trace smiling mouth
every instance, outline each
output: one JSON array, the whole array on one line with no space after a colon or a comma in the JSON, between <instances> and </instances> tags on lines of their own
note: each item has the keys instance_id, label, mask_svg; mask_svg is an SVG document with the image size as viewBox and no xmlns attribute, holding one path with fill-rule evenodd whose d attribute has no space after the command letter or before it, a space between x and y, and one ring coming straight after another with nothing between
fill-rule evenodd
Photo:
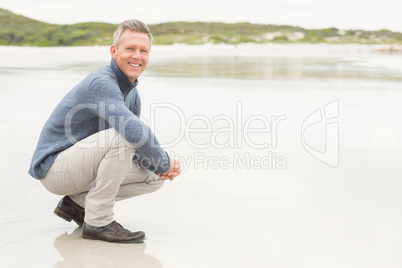
<instances>
[{"instance_id":1,"label":"smiling mouth","mask_svg":"<svg viewBox=\"0 0 402 268\"><path fill-rule=\"evenodd\" d=\"M129 64L130 66L135 67L140 67L140 64Z\"/></svg>"}]
</instances>

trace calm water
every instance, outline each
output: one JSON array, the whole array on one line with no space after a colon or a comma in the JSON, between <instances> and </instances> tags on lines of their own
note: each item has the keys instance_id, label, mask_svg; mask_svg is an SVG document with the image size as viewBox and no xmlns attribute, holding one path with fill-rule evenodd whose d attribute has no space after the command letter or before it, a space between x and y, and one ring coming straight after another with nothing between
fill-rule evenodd
<instances>
[{"instance_id":1,"label":"calm water","mask_svg":"<svg viewBox=\"0 0 402 268\"><path fill-rule=\"evenodd\" d=\"M364 65L364 62L329 56L325 58L305 57L292 58L288 57L228 57L197 57L181 58L177 59L173 58L150 67L148 74L153 76L186 77L219 78L271 80L292 80L315 79L319 80L334 79L385 81L402 81L402 71L389 68L393 66L370 66Z\"/></svg>"},{"instance_id":2,"label":"calm water","mask_svg":"<svg viewBox=\"0 0 402 268\"><path fill-rule=\"evenodd\" d=\"M4 149L0 155L1 249L5 257L0 262L5 267L22 267L28 265L40 267L70 267L84 264L89 267L100 267L104 264L119 267L132 263L148 267L243 267L250 264L254 267L400 267L402 244L402 197L401 192L402 162L402 79L401 56L336 49L326 51L293 47L266 52L263 47L189 47L154 47L150 65L140 80L139 88L143 104L143 118L153 129L167 151L182 161L183 175L158 193L116 205L116 215L127 228L141 228L147 232L148 239L144 245L130 247L112 246L79 239L80 229L51 215L59 198L48 193L34 180L27 175L29 162L43 124L60 98L90 72L109 62L108 48L0 48L3 58L0 62L0 119L2 123L0 147ZM19 259L21 252L28 255Z\"/></svg>"}]
</instances>

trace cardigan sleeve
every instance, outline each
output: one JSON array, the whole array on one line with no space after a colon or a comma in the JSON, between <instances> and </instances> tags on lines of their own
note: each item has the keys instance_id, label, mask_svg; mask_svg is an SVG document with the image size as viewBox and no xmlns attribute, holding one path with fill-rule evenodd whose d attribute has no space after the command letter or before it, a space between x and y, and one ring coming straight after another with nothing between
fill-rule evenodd
<instances>
[{"instance_id":1,"label":"cardigan sleeve","mask_svg":"<svg viewBox=\"0 0 402 268\"><path fill-rule=\"evenodd\" d=\"M156 137L149 127L136 116L133 111L129 110L125 104L123 95L120 90L117 83L111 83L110 79L108 79L101 77L96 77L91 83L89 89L93 103L101 103L105 109L95 109L90 111L97 113L97 116L103 119L112 127L130 142L134 147L138 153L141 161L146 166L145 167L157 174L160 173L165 173L170 167L170 159L166 152L161 147Z\"/></svg>"}]
</instances>

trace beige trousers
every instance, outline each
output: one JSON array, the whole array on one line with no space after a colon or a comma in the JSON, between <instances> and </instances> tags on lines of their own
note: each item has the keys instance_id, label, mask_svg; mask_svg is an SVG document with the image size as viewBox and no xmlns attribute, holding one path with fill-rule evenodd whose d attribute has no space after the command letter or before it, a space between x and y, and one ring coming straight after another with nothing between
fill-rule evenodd
<instances>
[{"instance_id":1,"label":"beige trousers","mask_svg":"<svg viewBox=\"0 0 402 268\"><path fill-rule=\"evenodd\" d=\"M121 200L144 194L153 192L159 189L164 183L157 175L150 171L140 167L131 160L136 149L114 129L111 128L92 135L78 142L74 145L60 153L48 171L45 177L41 181L45 188L51 192L58 195L69 195L73 201L85 208L85 222L92 226L99 227L104 226L113 221L114 214L113 210L115 202Z\"/></svg>"}]
</instances>

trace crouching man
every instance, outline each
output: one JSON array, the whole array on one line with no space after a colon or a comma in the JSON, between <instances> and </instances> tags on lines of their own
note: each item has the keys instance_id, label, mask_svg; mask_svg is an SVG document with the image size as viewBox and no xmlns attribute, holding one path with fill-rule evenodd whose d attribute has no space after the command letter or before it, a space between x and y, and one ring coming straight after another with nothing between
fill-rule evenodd
<instances>
[{"instance_id":1,"label":"crouching man","mask_svg":"<svg viewBox=\"0 0 402 268\"><path fill-rule=\"evenodd\" d=\"M166 180L172 180L180 174L180 163L170 157L161 147L157 139L147 125L140 121L141 103L139 94L137 90L138 78L145 69L149 60L152 40L152 34L145 24L137 20L129 20L122 23L114 34L114 43L110 49L112 58L110 64L99 69L85 78L70 91L66 95L56 107L43 127L29 170L29 174L40 181L46 189L52 193L63 196L54 211L56 215L68 221L74 220L82 229L82 238L124 243L141 243L145 238L144 231L131 232L115 221L113 211L115 202L158 190Z\"/></svg>"}]
</instances>

